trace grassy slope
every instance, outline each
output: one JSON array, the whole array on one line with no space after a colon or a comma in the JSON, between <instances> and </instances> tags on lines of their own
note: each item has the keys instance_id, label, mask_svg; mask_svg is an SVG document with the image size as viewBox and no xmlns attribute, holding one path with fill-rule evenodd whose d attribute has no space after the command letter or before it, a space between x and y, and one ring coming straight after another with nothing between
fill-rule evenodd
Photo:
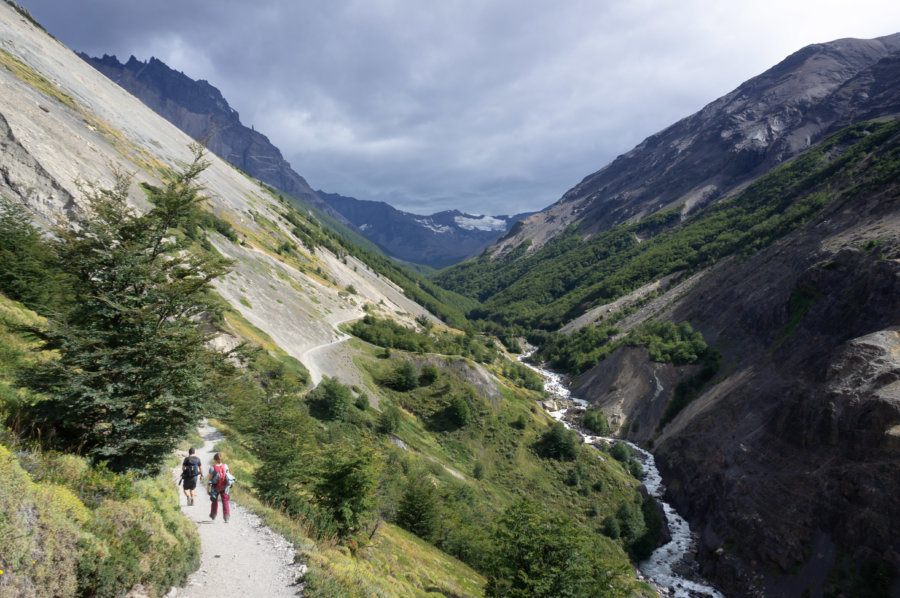
<instances>
[{"instance_id":1,"label":"grassy slope","mask_svg":"<svg viewBox=\"0 0 900 598\"><path fill-rule=\"evenodd\" d=\"M139 582L161 594L174 584L183 583L187 574L199 565L199 540L195 528L182 515L167 472L154 479L139 480L90 467L83 457L39 451L36 447L19 444L6 430L0 430L0 596L24 595L38 597L89 595L104 596L121 595ZM32 341L18 330L18 326L39 324L38 316L0 294L0 420L15 412L16 404L33 398L16 388L12 380L16 368L33 360Z\"/></svg>"}]
</instances>

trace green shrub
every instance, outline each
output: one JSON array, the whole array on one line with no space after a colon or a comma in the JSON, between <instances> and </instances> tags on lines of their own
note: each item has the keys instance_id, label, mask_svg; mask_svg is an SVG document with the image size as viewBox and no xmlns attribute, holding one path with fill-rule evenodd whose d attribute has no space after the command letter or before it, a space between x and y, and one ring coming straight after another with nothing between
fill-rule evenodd
<instances>
[{"instance_id":1,"label":"green shrub","mask_svg":"<svg viewBox=\"0 0 900 598\"><path fill-rule=\"evenodd\" d=\"M183 516L178 508L178 497L167 474L155 479L136 480L127 476L117 476L102 468L96 475L83 458L66 455L27 453L23 457L38 481L34 481L7 446L0 445L0 571L0 595L30 595L36 598L64 596L94 596L101 598L120 596L140 582L157 595L163 595L173 585L181 584L199 564L199 539L194 525ZM92 499L84 503L80 495Z\"/></svg>"},{"instance_id":2,"label":"green shrub","mask_svg":"<svg viewBox=\"0 0 900 598\"><path fill-rule=\"evenodd\" d=\"M578 444L578 440L576 435L572 430L567 430L561 422L555 422L541 437L536 447L538 454L546 458L551 458L559 460L568 461L574 460L577 456Z\"/></svg>"},{"instance_id":3,"label":"green shrub","mask_svg":"<svg viewBox=\"0 0 900 598\"><path fill-rule=\"evenodd\" d=\"M345 418L350 407L354 402L354 398L350 389L335 378L324 376L318 386L306 395L306 400L309 406L310 412L313 416L323 420L340 420Z\"/></svg>"},{"instance_id":4,"label":"green shrub","mask_svg":"<svg viewBox=\"0 0 900 598\"><path fill-rule=\"evenodd\" d=\"M390 382L390 386L396 390L403 392L411 391L419 386L418 375L415 365L411 362L406 360L402 360L396 366L391 375Z\"/></svg>"},{"instance_id":5,"label":"green shrub","mask_svg":"<svg viewBox=\"0 0 900 598\"><path fill-rule=\"evenodd\" d=\"M610 431L609 426L604 413L600 407L591 407L584 412L581 419L581 423L583 427L597 435L603 436L607 436Z\"/></svg>"},{"instance_id":6,"label":"green shrub","mask_svg":"<svg viewBox=\"0 0 900 598\"><path fill-rule=\"evenodd\" d=\"M619 441L614 443L610 450L610 454L617 460L623 463L627 463L634 456L634 452L630 445L624 442Z\"/></svg>"},{"instance_id":7,"label":"green shrub","mask_svg":"<svg viewBox=\"0 0 900 598\"><path fill-rule=\"evenodd\" d=\"M402 416L400 409L394 405L389 403L387 404L382 403L382 410L378 420L380 429L385 433L392 434L398 430Z\"/></svg>"}]
</instances>

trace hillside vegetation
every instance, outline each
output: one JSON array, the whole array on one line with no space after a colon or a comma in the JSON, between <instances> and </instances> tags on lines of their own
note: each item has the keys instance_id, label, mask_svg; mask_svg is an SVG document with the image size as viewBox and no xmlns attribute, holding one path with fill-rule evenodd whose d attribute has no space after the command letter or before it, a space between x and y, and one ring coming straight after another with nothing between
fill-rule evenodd
<instances>
[{"instance_id":1,"label":"hillside vegetation","mask_svg":"<svg viewBox=\"0 0 900 598\"><path fill-rule=\"evenodd\" d=\"M492 260L487 253L476 259L441 271L433 278L439 285L484 302L468 315L526 329L539 328L552 331L594 306L607 303L667 274L696 271L730 255L745 256L762 249L807 221L842 194L861 186L877 187L896 179L898 170L897 122L871 122L854 125L832 136L789 163L759 179L738 196L720 202L682 221L679 207L654 214L636 223L620 225L585 239L575 225L533 254L527 254L527 243L500 259Z\"/></svg>"},{"instance_id":2,"label":"hillside vegetation","mask_svg":"<svg viewBox=\"0 0 900 598\"><path fill-rule=\"evenodd\" d=\"M120 595L139 582L157 593L183 580L197 562L197 536L175 508L176 494L161 471L167 455L204 415L219 414L233 435L229 457L244 481L246 496L265 510L274 506L308 550L310 596L369 596L379 588L384 595L423 595L435 587L453 588L453 595L516 595L617 595L637 588L629 562L655 548L661 523L653 504L641 498L629 467L577 444L573 435L551 426L536 407L538 384L504 356L492 338L435 327L428 318L420 318L421 331L405 330L388 320L369 318L358 325L382 348L358 343L367 388L351 388L330 377L307 393L308 371L218 299L209 285L230 267L209 242L207 230L228 238L247 234L204 212L196 178L205 167L199 147L193 163L169 174L165 186L144 185L152 209L140 214L127 205L127 177L110 189L88 187L84 214L45 238L19 206L5 200L0 211L3 292L42 314L33 316L5 298L8 312L27 314L8 321L0 407L6 428L3 450L5 487L1 584L48 587L48 595ZM339 251L342 244L285 208L283 216L303 233L306 247ZM256 339L260 346L239 345L226 361L206 345L215 334L225 329ZM35 508L47 522L22 538L15 530L31 525L15 518ZM29 569L27 559L49 543L59 547L59 556ZM389 571L358 563L394 561L409 583L398 587ZM507 542L510 533L529 540L546 562ZM295 247L281 245L286 259L308 268ZM419 552L433 555L432 565L412 564ZM273 238L246 238L278 250ZM124 528L126 540L104 548Z\"/></svg>"}]
</instances>

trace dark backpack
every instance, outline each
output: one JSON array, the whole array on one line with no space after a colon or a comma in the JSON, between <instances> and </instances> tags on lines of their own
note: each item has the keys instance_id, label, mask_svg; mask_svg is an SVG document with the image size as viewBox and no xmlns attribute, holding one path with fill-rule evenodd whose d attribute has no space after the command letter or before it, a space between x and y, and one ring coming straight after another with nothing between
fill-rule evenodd
<instances>
[{"instance_id":1,"label":"dark backpack","mask_svg":"<svg viewBox=\"0 0 900 598\"><path fill-rule=\"evenodd\" d=\"M199 465L196 460L192 460L190 457L185 461L186 468L183 472L182 477L189 479L200 475Z\"/></svg>"}]
</instances>

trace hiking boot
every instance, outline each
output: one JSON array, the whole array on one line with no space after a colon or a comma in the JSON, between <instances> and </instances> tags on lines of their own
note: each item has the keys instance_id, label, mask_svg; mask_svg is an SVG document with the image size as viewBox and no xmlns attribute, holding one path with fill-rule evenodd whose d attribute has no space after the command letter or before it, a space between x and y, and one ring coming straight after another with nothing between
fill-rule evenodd
<instances>
[{"instance_id":1,"label":"hiking boot","mask_svg":"<svg viewBox=\"0 0 900 598\"><path fill-rule=\"evenodd\" d=\"M228 515L224 515L223 518L224 522L228 523L230 516Z\"/></svg>"},{"instance_id":2,"label":"hiking boot","mask_svg":"<svg viewBox=\"0 0 900 598\"><path fill-rule=\"evenodd\" d=\"M210 514L210 518L211 520L215 520L216 516L215 514Z\"/></svg>"}]
</instances>

